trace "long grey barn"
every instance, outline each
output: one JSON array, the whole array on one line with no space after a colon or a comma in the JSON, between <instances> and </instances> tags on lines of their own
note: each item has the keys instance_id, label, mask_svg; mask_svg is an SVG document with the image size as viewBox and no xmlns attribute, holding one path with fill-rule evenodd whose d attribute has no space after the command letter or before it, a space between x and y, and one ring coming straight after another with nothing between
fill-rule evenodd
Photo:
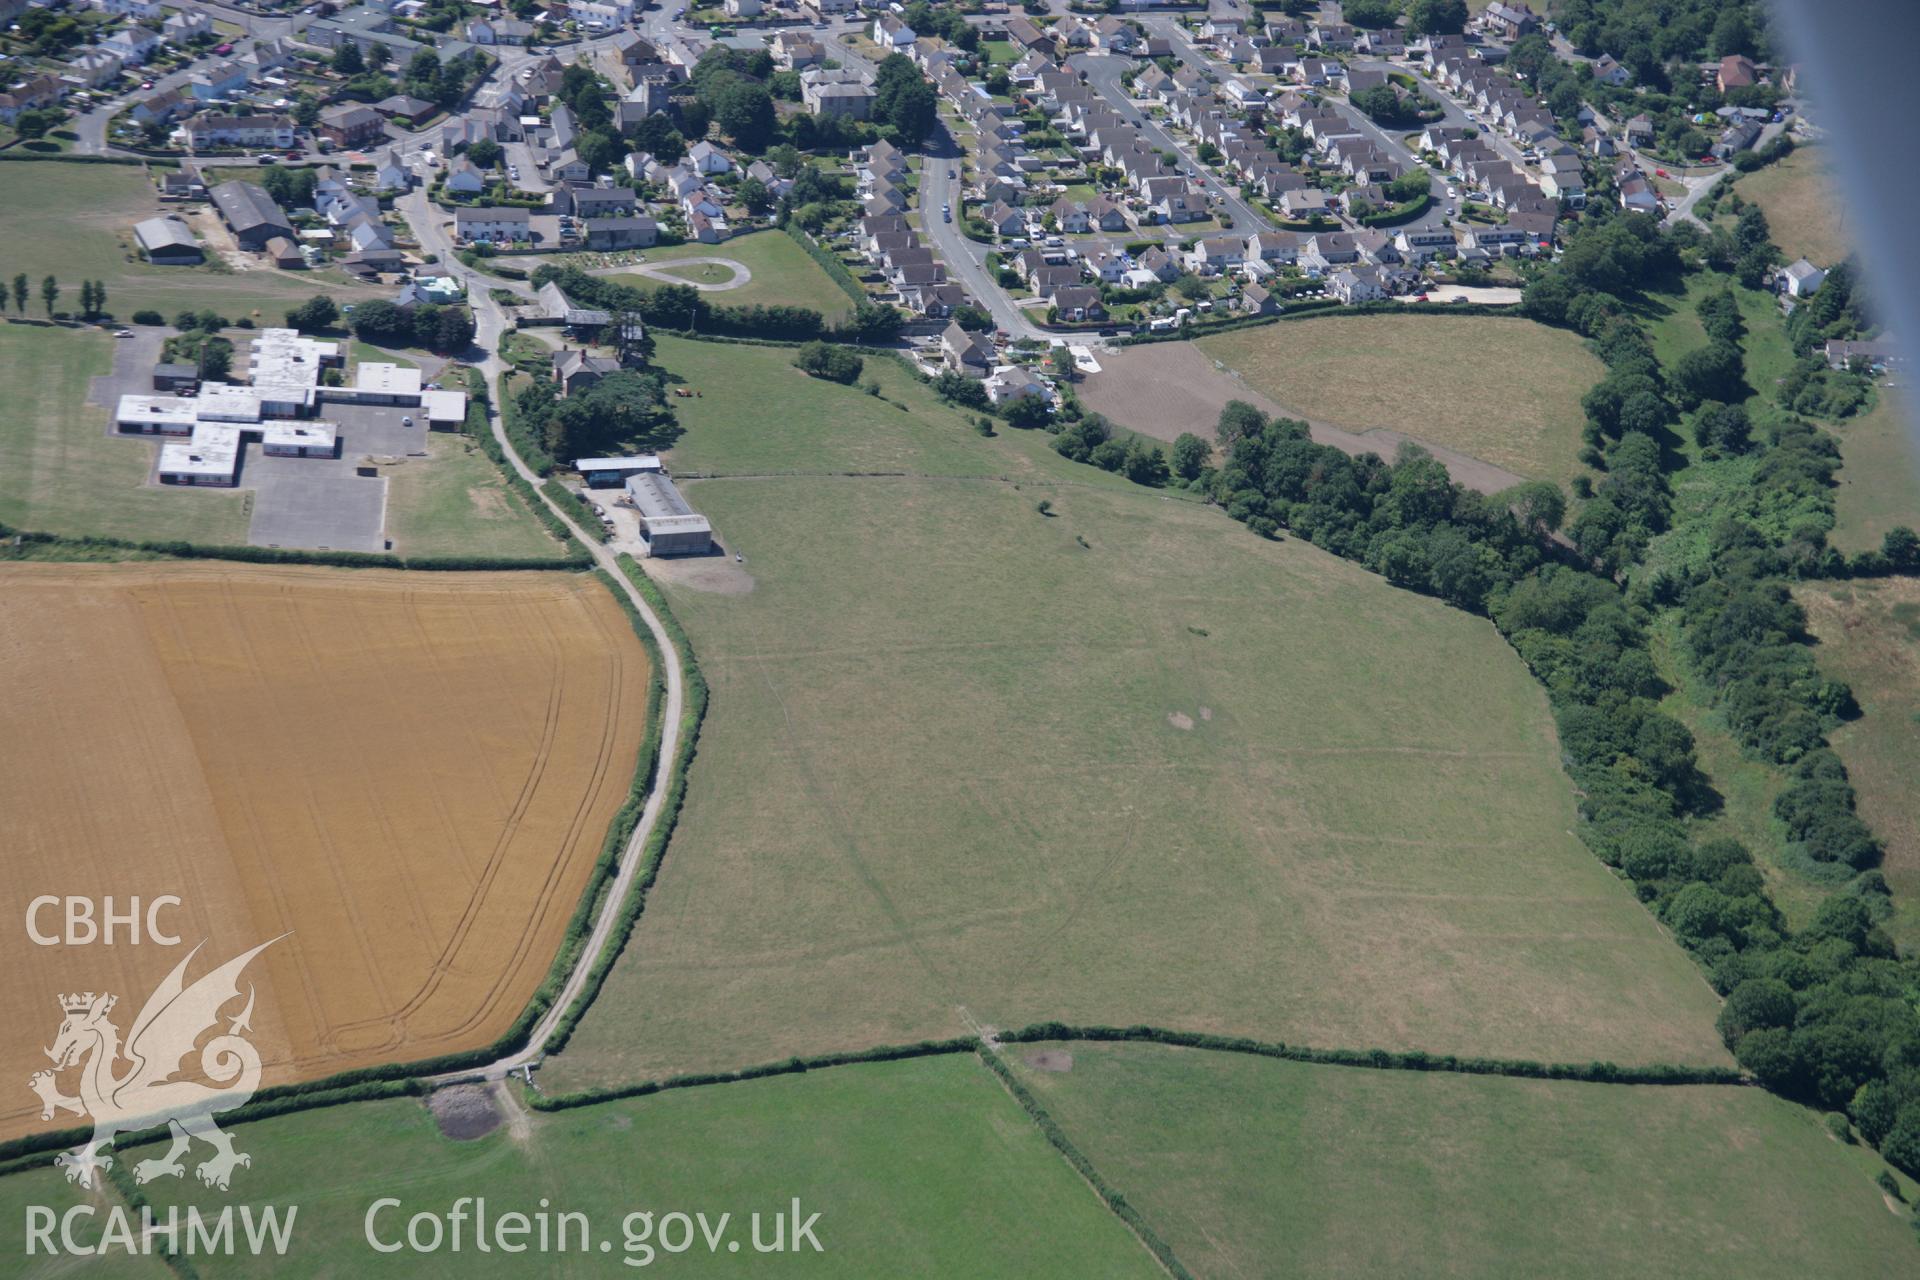
<instances>
[{"instance_id":1,"label":"long grey barn","mask_svg":"<svg viewBox=\"0 0 1920 1280\"><path fill-rule=\"evenodd\" d=\"M658 472L648 472L628 477L625 488L639 515L642 532L653 556L704 555L712 551L712 532L709 520L693 511L668 477Z\"/></svg>"},{"instance_id":2,"label":"long grey barn","mask_svg":"<svg viewBox=\"0 0 1920 1280\"><path fill-rule=\"evenodd\" d=\"M295 232L290 219L266 191L258 185L235 180L222 183L212 189L210 196L240 247L251 250L261 250L276 236L294 239Z\"/></svg>"}]
</instances>

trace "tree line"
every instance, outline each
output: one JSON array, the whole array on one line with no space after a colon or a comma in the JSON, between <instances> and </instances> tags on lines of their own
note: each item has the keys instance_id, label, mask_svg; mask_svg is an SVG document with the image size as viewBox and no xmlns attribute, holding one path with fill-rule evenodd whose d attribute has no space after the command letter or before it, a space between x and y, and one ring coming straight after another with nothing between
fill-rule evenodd
<instances>
[{"instance_id":1,"label":"tree line","mask_svg":"<svg viewBox=\"0 0 1920 1280\"><path fill-rule=\"evenodd\" d=\"M107 289L103 281L82 280L78 289L79 319L91 322L106 316ZM27 272L21 272L13 276L7 287L0 287L0 312L4 312L10 296L14 310L24 317L28 312L29 300L36 292ZM37 293L48 319L58 318L57 305L63 291L58 278L50 274L40 280Z\"/></svg>"},{"instance_id":2,"label":"tree line","mask_svg":"<svg viewBox=\"0 0 1920 1280\"><path fill-rule=\"evenodd\" d=\"M1695 227L1663 230L1653 219L1599 208L1571 230L1561 260L1538 268L1524 292L1523 313L1585 334L1608 371L1585 398L1584 458L1600 477L1575 483L1580 505L1566 531L1571 550L1547 540L1567 511L1563 494L1544 484L1489 498L1454 484L1435 459L1408 448L1392 463L1313 443L1307 424L1232 402L1218 419L1219 464L1202 441L1175 444L1176 475L1264 537L1287 531L1408 587L1489 617L1548 689L1567 769L1580 791L1580 835L1692 953L1726 1001L1719 1029L1741 1066L1782 1095L1845 1113L1893 1164L1920 1176L1920 963L1899 957L1881 923L1892 910L1876 838L1855 811L1855 793L1825 734L1856 710L1847 685L1818 671L1789 578L1920 566L1920 534L1896 529L1879 552L1849 560L1827 545L1839 451L1827 432L1747 385L1743 344L1748 335L1723 250ZM1678 624L1677 658L1747 750L1783 774L1775 806L1790 867L1834 889L1802 928L1788 926L1748 848L1731 838L1696 839L1689 822L1719 804L1686 726L1659 706L1669 691L1649 642L1655 620ZM1723 280L1696 305L1708 343L1663 365L1640 318L1649 291L1676 296L1702 270ZM1068 456L1122 470L1128 453L1097 414L1063 424L1055 447ZM1748 219L1743 259L1773 260L1763 223ZM1840 296L1802 326L1848 324L1849 300ZM1671 475L1680 469L1707 497L1676 505ZM1691 432L1699 456L1686 456L1681 431Z\"/></svg>"}]
</instances>

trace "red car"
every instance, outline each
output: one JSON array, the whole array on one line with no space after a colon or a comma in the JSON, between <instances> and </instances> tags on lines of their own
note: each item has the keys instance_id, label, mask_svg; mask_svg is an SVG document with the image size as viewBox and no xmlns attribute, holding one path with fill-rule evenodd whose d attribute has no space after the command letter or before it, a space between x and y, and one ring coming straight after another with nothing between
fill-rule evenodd
<instances>
[{"instance_id":1,"label":"red car","mask_svg":"<svg viewBox=\"0 0 1920 1280\"><path fill-rule=\"evenodd\" d=\"M1669 177L1668 173L1663 169L1656 169L1655 171L1656 177L1665 178Z\"/></svg>"},{"instance_id":2,"label":"red car","mask_svg":"<svg viewBox=\"0 0 1920 1280\"><path fill-rule=\"evenodd\" d=\"M224 56L232 53L233 45L229 42L216 46L215 53Z\"/></svg>"}]
</instances>

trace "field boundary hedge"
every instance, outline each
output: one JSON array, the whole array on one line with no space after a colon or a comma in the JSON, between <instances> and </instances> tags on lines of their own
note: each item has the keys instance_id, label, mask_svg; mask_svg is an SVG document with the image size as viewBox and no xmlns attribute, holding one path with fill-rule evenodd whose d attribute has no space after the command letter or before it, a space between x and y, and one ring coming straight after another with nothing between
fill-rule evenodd
<instances>
[{"instance_id":1,"label":"field boundary hedge","mask_svg":"<svg viewBox=\"0 0 1920 1280\"><path fill-rule=\"evenodd\" d=\"M1143 1025L1121 1027L1043 1022L1000 1033L996 1038L1008 1044L1053 1041L1110 1042L1147 1042L1324 1065L1377 1069L1652 1086L1717 1085L1749 1086L1755 1081L1736 1068L1659 1063L1629 1066L1603 1061L1560 1063L1428 1053L1424 1051L1325 1049Z\"/></svg>"},{"instance_id":2,"label":"field boundary hedge","mask_svg":"<svg viewBox=\"0 0 1920 1280\"><path fill-rule=\"evenodd\" d=\"M265 1090L246 1106L220 1114L220 1125L227 1127L306 1110L319 1109L356 1102L408 1096L421 1096L432 1091L422 1079L411 1077L370 1081L317 1092L293 1093L275 1090L273 1097L265 1097ZM4 1145L5 1159L0 1161L0 1177L53 1167L44 1160L48 1152L73 1148L92 1137L92 1127L76 1127L31 1138L14 1139ZM170 1133L164 1125L118 1135L113 1146L115 1151L129 1150L158 1141ZM123 1167L126 1162L115 1160L115 1169Z\"/></svg>"},{"instance_id":3,"label":"field boundary hedge","mask_svg":"<svg viewBox=\"0 0 1920 1280\"><path fill-rule=\"evenodd\" d=\"M539 488L552 502L562 508L581 528L599 531L599 541L606 542L610 535L605 525L588 504L558 479L549 478Z\"/></svg>"},{"instance_id":4,"label":"field boundary hedge","mask_svg":"<svg viewBox=\"0 0 1920 1280\"><path fill-rule=\"evenodd\" d=\"M1112 1212L1177 1280L1193 1280L1193 1275L1178 1259L1171 1248L1117 1188L1107 1181L1039 1101L990 1048L982 1046L979 1056L1035 1124L1049 1143L1088 1184Z\"/></svg>"},{"instance_id":5,"label":"field boundary hedge","mask_svg":"<svg viewBox=\"0 0 1920 1280\"><path fill-rule=\"evenodd\" d=\"M181 159L156 156L129 157L51 152L24 152L9 149L0 151L0 161L112 165L139 167L151 166L177 169L182 163Z\"/></svg>"},{"instance_id":6,"label":"field boundary hedge","mask_svg":"<svg viewBox=\"0 0 1920 1280\"><path fill-rule=\"evenodd\" d=\"M0 522L0 539L71 551L135 551L178 560L209 559L264 564L315 565L346 568L379 568L434 572L524 570L553 570L580 571L590 562L583 553L569 557L439 556L406 557L395 554L257 547L244 544L204 544L185 541L135 540L93 535L75 536L20 529ZM7 557L0 547L0 559L22 557Z\"/></svg>"},{"instance_id":7,"label":"field boundary hedge","mask_svg":"<svg viewBox=\"0 0 1920 1280\"><path fill-rule=\"evenodd\" d=\"M871 301L865 292L844 265L833 255L828 252L803 230L790 221L784 229L857 305Z\"/></svg>"},{"instance_id":8,"label":"field boundary hedge","mask_svg":"<svg viewBox=\"0 0 1920 1280\"><path fill-rule=\"evenodd\" d=\"M636 1084L588 1089L561 1095L531 1095L528 1102L535 1109L549 1112L567 1110L680 1089L727 1084L867 1062L897 1061L977 1051L982 1047L977 1037L967 1036L943 1040L925 1040L902 1045L889 1045L803 1057L797 1056L727 1072L690 1073Z\"/></svg>"},{"instance_id":9,"label":"field boundary hedge","mask_svg":"<svg viewBox=\"0 0 1920 1280\"><path fill-rule=\"evenodd\" d=\"M579 994L563 1013L541 1048L543 1056L560 1052L599 993L643 912L677 822L684 796L687 773L696 754L699 735L708 705L709 688L689 641L662 592L629 555L621 554L617 559L624 574L656 614L680 658L685 695L680 744L668 776L661 809L643 852L640 869L602 953L593 958ZM629 836L644 804L644 798L635 807L626 829ZM659 751L657 737L652 750Z\"/></svg>"}]
</instances>

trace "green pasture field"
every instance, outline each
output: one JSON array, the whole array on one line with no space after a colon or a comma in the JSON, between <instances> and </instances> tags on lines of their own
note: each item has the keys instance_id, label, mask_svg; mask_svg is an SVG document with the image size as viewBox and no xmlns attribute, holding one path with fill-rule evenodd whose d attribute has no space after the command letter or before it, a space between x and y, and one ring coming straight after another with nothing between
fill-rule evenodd
<instances>
[{"instance_id":1,"label":"green pasture field","mask_svg":"<svg viewBox=\"0 0 1920 1280\"><path fill-rule=\"evenodd\" d=\"M738 263L751 273L751 279L739 288L705 292L708 303L725 306L788 305L812 308L834 321L851 312L851 299L804 249L783 231L767 230L742 235L718 244L690 243L644 251L643 260L646 265L668 267L688 282L720 283L727 273L710 273L696 265L675 268L673 264L688 258L724 258ZM620 282L651 290L671 282L640 274L624 274L614 277Z\"/></svg>"},{"instance_id":2,"label":"green pasture field","mask_svg":"<svg viewBox=\"0 0 1920 1280\"><path fill-rule=\"evenodd\" d=\"M1656 295L1651 301L1655 314L1651 315L1650 334L1657 357L1668 368L1687 352L1709 344L1696 310L1701 297L1729 286L1739 306L1748 331L1741 345L1746 358L1747 382L1753 393L1746 402L1752 413L1773 404L1775 383L1792 369L1794 359L1773 295L1733 284L1724 276L1698 271L1687 278L1682 295ZM1692 450L1693 442L1688 438L1683 445Z\"/></svg>"},{"instance_id":3,"label":"green pasture field","mask_svg":"<svg viewBox=\"0 0 1920 1280\"><path fill-rule=\"evenodd\" d=\"M671 468L736 472L684 487L743 565L684 562L658 571L714 690L683 812L645 916L569 1049L544 1070L556 1090L1035 1021L1148 1022L1313 1044L1545 1058L1722 1062L1712 992L1631 895L1573 836L1574 808L1541 690L1487 623L1404 591L1299 541L1265 542L1198 504L1063 462L1036 432L981 438L906 387L914 413L878 412L860 391L811 383L821 408L802 415L760 390L741 347L712 347L731 379L707 385ZM767 444L814 474L766 476ZM662 343L661 364L684 369L689 353ZM899 469L914 475L855 478L832 471Z\"/></svg>"},{"instance_id":4,"label":"green pasture field","mask_svg":"<svg viewBox=\"0 0 1920 1280\"><path fill-rule=\"evenodd\" d=\"M75 310L82 279L100 279L107 287L107 309L124 322L137 310L153 308L169 318L182 309L213 309L233 320L248 316L261 325L282 324L286 309L322 291L342 302L381 296L381 290L351 285L331 272L284 272L265 267L221 271L210 265L156 267L139 259L131 230L136 222L164 212L210 210L211 205L163 205L141 168L132 166L40 162L9 165L8 199L0 219L0 276L7 280L24 270L33 281L28 313L43 314L37 291L45 274L54 274L64 290L57 309Z\"/></svg>"},{"instance_id":5,"label":"green pasture field","mask_svg":"<svg viewBox=\"0 0 1920 1280\"><path fill-rule=\"evenodd\" d=\"M1904 1206L1890 1206L1862 1163L1826 1133L1818 1115L1757 1089L1728 1086L1625 1086L1321 1066L1144 1044L1007 1045L1004 1056L1081 1151L1197 1275L1676 1277L1906 1276L1913 1273L1915 1243ZM1071 1070L1037 1070L1028 1062L1046 1050L1071 1053Z\"/></svg>"},{"instance_id":6,"label":"green pasture field","mask_svg":"<svg viewBox=\"0 0 1920 1280\"><path fill-rule=\"evenodd\" d=\"M172 1272L159 1257L115 1251L99 1256L72 1256L42 1251L36 1238L34 1254L27 1254L29 1214L34 1208L51 1210L56 1216L52 1239L56 1246L62 1245L59 1224L70 1210L90 1205L95 1211L91 1216L79 1215L73 1219L75 1244L90 1248L98 1245L107 1226L108 1205L120 1203L117 1196L92 1195L68 1182L62 1173L51 1166L47 1166L0 1178L0 1258L5 1260L4 1272L15 1280L58 1280L71 1276L100 1277L104 1280L170 1280ZM136 1213L128 1220L137 1238L141 1220Z\"/></svg>"},{"instance_id":7,"label":"green pasture field","mask_svg":"<svg viewBox=\"0 0 1920 1280\"><path fill-rule=\"evenodd\" d=\"M470 555L514 557L564 557L565 547L540 525L519 496L508 488L497 467L466 437L436 431L428 437L428 458L410 458L382 470L388 480L388 534L395 552L404 556Z\"/></svg>"},{"instance_id":8,"label":"green pasture field","mask_svg":"<svg viewBox=\"0 0 1920 1280\"><path fill-rule=\"evenodd\" d=\"M1386 428L1460 452L1527 477L1565 482L1578 472L1583 416L1579 399L1605 372L1577 334L1505 317L1369 314L1325 317L1253 328L1201 339L1201 351L1238 372L1250 386L1302 417L1355 431Z\"/></svg>"},{"instance_id":9,"label":"green pasture field","mask_svg":"<svg viewBox=\"0 0 1920 1280\"><path fill-rule=\"evenodd\" d=\"M157 1205L189 1201L212 1209L229 1201L299 1206L294 1245L286 1258L193 1260L208 1280L231 1276L611 1276L652 1273L626 1264L625 1219L631 1212L732 1214L727 1231L741 1249L656 1254L651 1261L671 1273L819 1276L1154 1276L1153 1259L1052 1148L995 1077L971 1053L891 1063L863 1064L731 1085L711 1086L529 1118L524 1133L505 1128L463 1143L444 1138L422 1103L406 1100L354 1104L235 1128L236 1145L253 1159L236 1174L232 1194L206 1191L191 1177L148 1184ZM596 1245L588 1252L543 1255L461 1252L380 1254L364 1243L364 1222L374 1200L391 1195L403 1205L374 1219L378 1239L400 1238L411 1213L446 1212L460 1196L485 1197L489 1214L575 1211L587 1214ZM763 1241L797 1197L823 1249L761 1257L752 1252L750 1215L763 1214Z\"/></svg>"},{"instance_id":10,"label":"green pasture field","mask_svg":"<svg viewBox=\"0 0 1920 1280\"><path fill-rule=\"evenodd\" d=\"M848 471L982 476L1012 471L1040 478L1030 457L1038 456L1040 441L1028 435L1025 449L989 449L970 424L979 417L937 401L896 361L867 351L860 381L879 384L880 397L811 377L793 366L794 349L698 341L662 336L656 339L655 363L675 385L700 394L667 397L685 433L670 455L675 471L729 474ZM1079 475L1104 474L1081 468Z\"/></svg>"},{"instance_id":11,"label":"green pasture field","mask_svg":"<svg viewBox=\"0 0 1920 1280\"><path fill-rule=\"evenodd\" d=\"M245 543L252 495L245 491L147 485L158 445L146 439L113 436L108 430L109 408L87 404L90 378L112 372L115 340L102 331L9 324L0 326L0 432L0 520L17 527L71 535L94 534L136 539L185 539L209 543Z\"/></svg>"}]
</instances>

